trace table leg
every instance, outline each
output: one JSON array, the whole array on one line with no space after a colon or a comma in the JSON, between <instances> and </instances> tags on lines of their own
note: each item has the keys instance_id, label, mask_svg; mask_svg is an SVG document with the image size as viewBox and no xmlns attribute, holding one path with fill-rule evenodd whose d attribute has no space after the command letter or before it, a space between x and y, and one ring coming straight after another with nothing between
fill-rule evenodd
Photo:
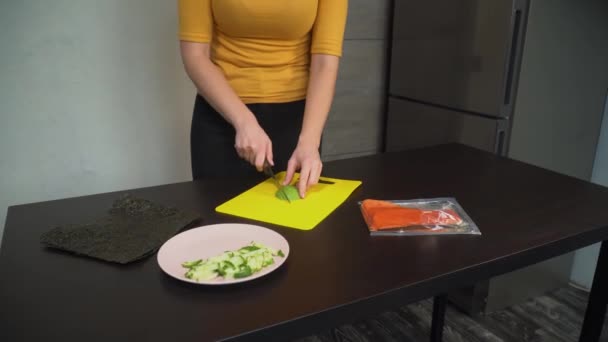
<instances>
[{"instance_id":1,"label":"table leg","mask_svg":"<svg viewBox=\"0 0 608 342\"><path fill-rule=\"evenodd\" d=\"M581 332L579 342L595 342L599 341L606 313L608 302L608 241L603 241L601 246L594 277Z\"/></svg>"},{"instance_id":2,"label":"table leg","mask_svg":"<svg viewBox=\"0 0 608 342\"><path fill-rule=\"evenodd\" d=\"M433 307L431 329L431 333L430 342L441 342L442 340L444 324L445 315L447 303L447 294L440 294L442 295L435 296L433 302Z\"/></svg>"}]
</instances>

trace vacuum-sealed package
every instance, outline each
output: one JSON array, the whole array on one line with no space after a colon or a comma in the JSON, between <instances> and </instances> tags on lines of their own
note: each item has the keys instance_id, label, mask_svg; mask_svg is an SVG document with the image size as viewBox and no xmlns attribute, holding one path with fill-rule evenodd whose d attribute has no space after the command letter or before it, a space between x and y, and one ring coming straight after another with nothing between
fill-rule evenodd
<instances>
[{"instance_id":1,"label":"vacuum-sealed package","mask_svg":"<svg viewBox=\"0 0 608 342\"><path fill-rule=\"evenodd\" d=\"M360 208L371 235L397 236L418 235L434 235L463 234L482 235L478 227L454 198L435 198L431 199L397 200L387 200L367 199L359 202Z\"/></svg>"}]
</instances>

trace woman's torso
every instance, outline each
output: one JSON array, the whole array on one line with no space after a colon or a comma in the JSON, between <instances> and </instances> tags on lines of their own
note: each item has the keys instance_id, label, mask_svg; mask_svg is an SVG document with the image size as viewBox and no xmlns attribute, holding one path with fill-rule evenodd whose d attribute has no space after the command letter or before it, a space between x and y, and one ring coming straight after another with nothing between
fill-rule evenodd
<instances>
[{"instance_id":1,"label":"woman's torso","mask_svg":"<svg viewBox=\"0 0 608 342\"><path fill-rule=\"evenodd\" d=\"M298 100L305 97L310 59L311 30L317 16L318 0L210 0L214 24L213 40L211 44L212 59L223 71L231 85L245 102L284 102Z\"/></svg>"}]
</instances>

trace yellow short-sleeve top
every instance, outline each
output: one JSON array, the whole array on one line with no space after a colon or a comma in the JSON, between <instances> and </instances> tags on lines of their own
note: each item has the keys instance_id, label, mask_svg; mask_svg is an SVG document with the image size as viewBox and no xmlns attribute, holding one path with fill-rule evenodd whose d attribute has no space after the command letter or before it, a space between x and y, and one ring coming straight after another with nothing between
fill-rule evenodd
<instances>
[{"instance_id":1,"label":"yellow short-sleeve top","mask_svg":"<svg viewBox=\"0 0 608 342\"><path fill-rule=\"evenodd\" d=\"M210 43L211 59L223 72L229 83L239 96L246 103L271 103L295 101L305 98L308 81L308 74L311 54L325 54L341 56L348 4L348 0L179 0L179 39L186 41Z\"/></svg>"}]
</instances>

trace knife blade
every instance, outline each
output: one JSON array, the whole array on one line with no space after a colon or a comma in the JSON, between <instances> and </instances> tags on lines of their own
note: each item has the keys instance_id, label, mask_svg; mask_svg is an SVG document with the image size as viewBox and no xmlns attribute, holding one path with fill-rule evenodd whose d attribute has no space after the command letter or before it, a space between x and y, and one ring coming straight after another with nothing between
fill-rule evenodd
<instances>
[{"instance_id":1,"label":"knife blade","mask_svg":"<svg viewBox=\"0 0 608 342\"><path fill-rule=\"evenodd\" d=\"M271 178L272 178L279 191L280 191L287 200L290 204L291 202L285 191L283 186L281 185L274 172L272 169L271 165L266 161L265 161L263 169L264 169L264 173Z\"/></svg>"}]
</instances>

